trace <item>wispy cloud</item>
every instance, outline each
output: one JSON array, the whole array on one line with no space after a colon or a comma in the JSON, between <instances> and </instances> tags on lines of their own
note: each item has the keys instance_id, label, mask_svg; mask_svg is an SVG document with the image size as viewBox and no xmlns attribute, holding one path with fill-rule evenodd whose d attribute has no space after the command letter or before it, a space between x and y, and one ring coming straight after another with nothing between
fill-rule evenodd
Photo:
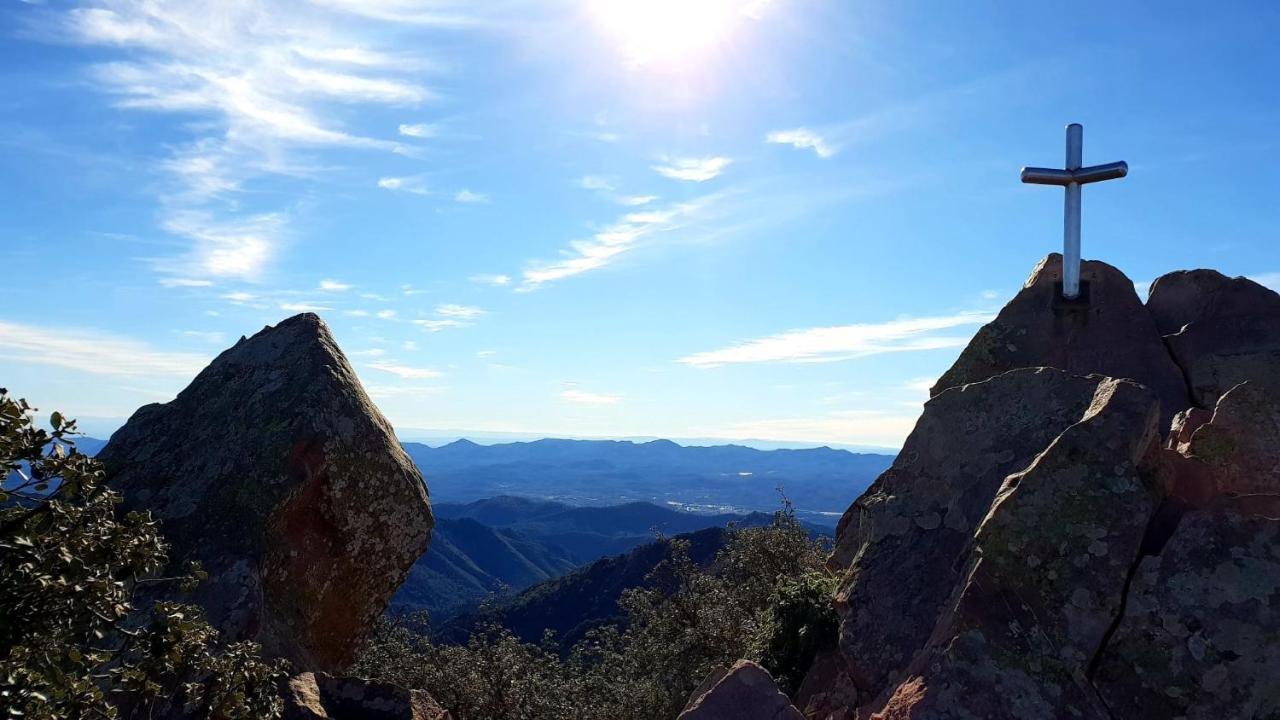
<instances>
[{"instance_id":1,"label":"wispy cloud","mask_svg":"<svg viewBox=\"0 0 1280 720\"><path fill-rule=\"evenodd\" d=\"M972 311L943 316L899 319L881 323L861 324L793 330L739 343L722 349L697 353L680 358L678 362L700 368L713 368L728 364L832 362L891 352L921 351L964 346L970 340L967 334L961 336L938 334L946 330L985 323L993 317L992 313L984 311Z\"/></svg>"},{"instance_id":2,"label":"wispy cloud","mask_svg":"<svg viewBox=\"0 0 1280 720\"><path fill-rule=\"evenodd\" d=\"M398 312L390 308L375 312L375 316L380 319L389 320L394 319Z\"/></svg>"},{"instance_id":3,"label":"wispy cloud","mask_svg":"<svg viewBox=\"0 0 1280 720\"><path fill-rule=\"evenodd\" d=\"M209 280L175 277L164 277L159 280L159 284L164 287L209 287L215 283Z\"/></svg>"},{"instance_id":4,"label":"wispy cloud","mask_svg":"<svg viewBox=\"0 0 1280 720\"><path fill-rule=\"evenodd\" d=\"M377 187L392 191L409 193L422 195L426 195L430 193L423 180L420 176L410 176L406 177L382 177L377 182Z\"/></svg>"},{"instance_id":5,"label":"wispy cloud","mask_svg":"<svg viewBox=\"0 0 1280 720\"><path fill-rule=\"evenodd\" d=\"M456 193L454 198L456 202L465 204L488 203L490 199L487 194L472 191L464 188Z\"/></svg>"},{"instance_id":6,"label":"wispy cloud","mask_svg":"<svg viewBox=\"0 0 1280 720\"><path fill-rule=\"evenodd\" d=\"M421 327L429 332L438 332L445 329L452 328L463 327L468 324L458 319L417 319L410 321L415 325Z\"/></svg>"},{"instance_id":7,"label":"wispy cloud","mask_svg":"<svg viewBox=\"0 0 1280 720\"><path fill-rule=\"evenodd\" d=\"M350 284L330 279L322 279L319 284L318 289L324 292L345 292L353 288Z\"/></svg>"},{"instance_id":8,"label":"wispy cloud","mask_svg":"<svg viewBox=\"0 0 1280 720\"><path fill-rule=\"evenodd\" d=\"M617 395L594 393L576 389L571 387L561 391L560 398L565 401L577 405L598 406L613 405L621 401L621 396Z\"/></svg>"},{"instance_id":9,"label":"wispy cloud","mask_svg":"<svg viewBox=\"0 0 1280 720\"><path fill-rule=\"evenodd\" d=\"M398 376L404 379L428 379L441 377L442 373L433 369L409 366L398 364L388 361L376 361L366 364L369 368Z\"/></svg>"},{"instance_id":10,"label":"wispy cloud","mask_svg":"<svg viewBox=\"0 0 1280 720\"><path fill-rule=\"evenodd\" d=\"M587 190L598 191L611 191L615 189L613 182L610 178L598 175L586 175L577 180L577 185Z\"/></svg>"},{"instance_id":11,"label":"wispy cloud","mask_svg":"<svg viewBox=\"0 0 1280 720\"><path fill-rule=\"evenodd\" d=\"M485 314L485 311L479 307L456 304L442 304L435 308L435 314L446 317L465 319L473 319Z\"/></svg>"},{"instance_id":12,"label":"wispy cloud","mask_svg":"<svg viewBox=\"0 0 1280 720\"><path fill-rule=\"evenodd\" d=\"M919 414L895 413L870 410L848 410L807 417L792 417L770 418L737 422L721 428L697 430L698 436L731 439L752 439L835 444L864 444L898 448L914 426Z\"/></svg>"},{"instance_id":13,"label":"wispy cloud","mask_svg":"<svg viewBox=\"0 0 1280 720\"><path fill-rule=\"evenodd\" d=\"M488 285L503 286L509 285L512 279L509 275L501 274L477 274L469 277L470 282L478 284Z\"/></svg>"},{"instance_id":14,"label":"wispy cloud","mask_svg":"<svg viewBox=\"0 0 1280 720\"><path fill-rule=\"evenodd\" d=\"M434 125L423 123L417 124L400 124L398 128L399 135L417 138L430 138L435 137L437 133L437 129Z\"/></svg>"},{"instance_id":15,"label":"wispy cloud","mask_svg":"<svg viewBox=\"0 0 1280 720\"><path fill-rule=\"evenodd\" d=\"M646 205L658 199L656 195L635 195L631 196L620 196L615 199L621 204L628 206L637 206Z\"/></svg>"},{"instance_id":16,"label":"wispy cloud","mask_svg":"<svg viewBox=\"0 0 1280 720\"><path fill-rule=\"evenodd\" d=\"M315 0L323 9L319 14L302 12L284 0L227 3L220 0L89 0L88 5L61 13L60 36L80 44L107 48L114 56L89 68L94 85L113 96L117 107L146 112L181 113L179 129L188 139L163 143L167 156L155 158L156 166L169 180L158 192L163 228L192 242L192 251L155 265L162 274L194 279L253 276L275 257L287 215L281 211L246 216L238 199L251 180L267 175L305 181L312 173L295 159L296 149L353 148L381 151L400 151L399 142L353 133L337 119L347 114L329 111L332 104L410 106L433 100L434 91L420 82L424 60L416 55L392 53L364 42L376 33L349 21L351 16L454 27L466 25L462 11L435 13L410 0ZM228 229L255 228L250 237L227 238Z\"/></svg>"},{"instance_id":17,"label":"wispy cloud","mask_svg":"<svg viewBox=\"0 0 1280 720\"><path fill-rule=\"evenodd\" d=\"M717 156L699 157L664 157L660 159L661 164L652 166L652 169L665 177L677 180L693 182L704 182L718 177L732 162L731 158Z\"/></svg>"},{"instance_id":18,"label":"wispy cloud","mask_svg":"<svg viewBox=\"0 0 1280 720\"><path fill-rule=\"evenodd\" d=\"M590 239L571 242L560 260L536 262L524 270L522 283L518 289L522 291L534 290L545 284L606 266L650 236L672 230L693 219L714 200L715 196L708 196L691 201L671 205L659 210L649 210L629 213L594 234Z\"/></svg>"},{"instance_id":19,"label":"wispy cloud","mask_svg":"<svg viewBox=\"0 0 1280 720\"><path fill-rule=\"evenodd\" d=\"M279 304L280 309L287 312L302 313L315 313L328 312L333 309L328 306L316 304L300 302L288 302Z\"/></svg>"},{"instance_id":20,"label":"wispy cloud","mask_svg":"<svg viewBox=\"0 0 1280 720\"><path fill-rule=\"evenodd\" d=\"M803 127L771 132L766 135L766 143L790 145L798 149L812 149L819 158L828 158L836 153L837 148L832 145L817 132Z\"/></svg>"},{"instance_id":21,"label":"wispy cloud","mask_svg":"<svg viewBox=\"0 0 1280 720\"><path fill-rule=\"evenodd\" d=\"M68 368L99 375L130 377L167 376L190 378L199 372L211 358L202 354L170 352L157 350L143 342L94 330L62 329L54 330L41 326L0 321L0 357L17 362Z\"/></svg>"}]
</instances>

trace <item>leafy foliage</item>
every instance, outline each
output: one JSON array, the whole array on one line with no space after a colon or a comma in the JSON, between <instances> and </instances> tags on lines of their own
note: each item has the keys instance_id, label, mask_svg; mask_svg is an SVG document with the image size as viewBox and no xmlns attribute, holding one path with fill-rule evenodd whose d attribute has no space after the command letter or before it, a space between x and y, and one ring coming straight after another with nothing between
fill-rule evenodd
<instances>
[{"instance_id":1,"label":"leafy foliage","mask_svg":"<svg viewBox=\"0 0 1280 720\"><path fill-rule=\"evenodd\" d=\"M179 713L193 717L222 719L279 717L282 707L277 688L284 675L283 663L263 663L253 642L222 645L197 608L172 602L141 603L137 598L149 587L172 582L188 588L203 579L198 565L175 577L155 576L167 563L167 547L149 513L119 513L120 496L105 485L101 464L75 450L76 424L53 412L47 431L32 424L33 407L0 389L0 602L0 703L11 717L46 719L77 717L132 718Z\"/></svg>"},{"instance_id":2,"label":"leafy foliage","mask_svg":"<svg viewBox=\"0 0 1280 720\"><path fill-rule=\"evenodd\" d=\"M424 615L382 623L359 662L355 673L426 690L461 720L503 719L555 720L566 719L670 718L678 714L690 694L712 669L747 657L761 662L790 688L796 686L818 650L835 638L830 577L823 565L827 549L808 535L786 503L767 527L731 528L729 540L709 568L690 560L688 542L681 538L659 540L670 545L670 556L650 574L644 586L627 591L621 601L624 621L593 630L564 653L549 633L540 644L523 643L507 629L492 624L473 634L465 647L433 642Z\"/></svg>"}]
</instances>

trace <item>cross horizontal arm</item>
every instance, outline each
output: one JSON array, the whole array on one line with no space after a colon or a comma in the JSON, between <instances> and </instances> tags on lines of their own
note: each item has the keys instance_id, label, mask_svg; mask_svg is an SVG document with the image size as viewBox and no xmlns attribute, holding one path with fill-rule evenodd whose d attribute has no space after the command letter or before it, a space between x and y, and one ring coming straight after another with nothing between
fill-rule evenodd
<instances>
[{"instance_id":1,"label":"cross horizontal arm","mask_svg":"<svg viewBox=\"0 0 1280 720\"><path fill-rule=\"evenodd\" d=\"M1021 179L1023 183L1047 185L1065 186L1071 183L1085 184L1125 177L1127 173L1128 167L1125 161L1082 168L1075 170L1029 167L1024 167L1021 172Z\"/></svg>"},{"instance_id":2,"label":"cross horizontal arm","mask_svg":"<svg viewBox=\"0 0 1280 720\"><path fill-rule=\"evenodd\" d=\"M1075 181L1081 184L1096 182L1126 177L1128 168L1126 161L1111 163L1081 168L1073 172Z\"/></svg>"},{"instance_id":3,"label":"cross horizontal arm","mask_svg":"<svg viewBox=\"0 0 1280 720\"><path fill-rule=\"evenodd\" d=\"M1073 174L1070 170L1033 167L1024 167L1021 172L1021 179L1022 183L1049 185L1056 185L1065 186L1074 181Z\"/></svg>"}]
</instances>

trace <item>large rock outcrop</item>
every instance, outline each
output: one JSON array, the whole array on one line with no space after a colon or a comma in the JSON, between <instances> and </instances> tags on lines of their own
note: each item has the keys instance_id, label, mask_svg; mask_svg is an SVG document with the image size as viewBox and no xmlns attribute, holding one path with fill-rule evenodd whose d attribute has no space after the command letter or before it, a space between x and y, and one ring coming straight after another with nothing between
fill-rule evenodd
<instances>
[{"instance_id":1,"label":"large rock outcrop","mask_svg":"<svg viewBox=\"0 0 1280 720\"><path fill-rule=\"evenodd\" d=\"M1147 306L1174 359L1183 370L1194 401L1203 408L1213 407L1221 395L1243 381L1266 385L1280 394L1280 295L1246 277L1229 278L1213 270L1194 270L1166 274L1153 282Z\"/></svg>"},{"instance_id":2,"label":"large rock outcrop","mask_svg":"<svg viewBox=\"0 0 1280 720\"><path fill-rule=\"evenodd\" d=\"M211 622L230 639L256 639L269 655L290 659L300 669L333 671L345 667L410 567L427 546L433 522L422 477L402 449L390 426L370 400L323 322L314 314L301 314L270 327L224 351L171 402L141 407L100 453L112 486L123 493L127 507L149 509L161 522L175 562L199 561L210 576L189 598L203 606Z\"/></svg>"},{"instance_id":3,"label":"large rock outcrop","mask_svg":"<svg viewBox=\"0 0 1280 720\"><path fill-rule=\"evenodd\" d=\"M1280 560L1280 342L1280 297L1254 283L1205 271L1174 273L1156 281L1149 308L1141 305L1124 275L1100 263L1085 263L1089 303L1062 303L1055 287L1060 259L1051 256L997 319L982 329L938 384L898 459L842 517L829 566L839 574L840 659L816 663L802 685L806 717L830 720L957 718L1280 718Z\"/></svg>"},{"instance_id":4,"label":"large rock outcrop","mask_svg":"<svg viewBox=\"0 0 1280 720\"><path fill-rule=\"evenodd\" d=\"M804 720L804 716L794 707L786 695L781 692L771 675L756 663L741 659L730 668L714 670L694 692L688 704L680 714L677 720Z\"/></svg>"},{"instance_id":5,"label":"large rock outcrop","mask_svg":"<svg viewBox=\"0 0 1280 720\"><path fill-rule=\"evenodd\" d=\"M979 381L1015 368L1049 366L1080 375L1097 374L1132 379L1150 388L1162 402L1162 430L1166 430L1173 415L1189 405L1186 382L1162 341L1156 322L1138 297L1132 281L1116 268L1099 261L1083 261L1081 271L1084 302L1074 306L1061 301L1062 257L1055 252L1039 263L1022 289L1000 312L995 320L980 329L951 368L933 385L932 396L950 387Z\"/></svg>"},{"instance_id":6,"label":"large rock outcrop","mask_svg":"<svg viewBox=\"0 0 1280 720\"><path fill-rule=\"evenodd\" d=\"M828 566L842 577L835 604L841 615L840 645L848 661L850 674L867 700L885 691L927 641L967 559L973 532L986 516L1006 476L1024 469L1067 428L1081 420L1089 410L1103 377L1076 377L1060 370L1041 368L1011 371L974 384L949 389L930 399L893 465L846 511L837 528L837 541Z\"/></svg>"}]
</instances>

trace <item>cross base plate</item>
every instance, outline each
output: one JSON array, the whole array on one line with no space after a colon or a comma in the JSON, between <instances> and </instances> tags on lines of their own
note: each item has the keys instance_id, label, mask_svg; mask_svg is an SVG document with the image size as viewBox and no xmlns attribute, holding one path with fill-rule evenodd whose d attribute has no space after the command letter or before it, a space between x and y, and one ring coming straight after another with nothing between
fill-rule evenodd
<instances>
[{"instance_id":1,"label":"cross base plate","mask_svg":"<svg viewBox=\"0 0 1280 720\"><path fill-rule=\"evenodd\" d=\"M1090 303L1090 285L1088 281L1081 280L1079 284L1079 295L1074 298L1068 298L1063 295L1063 282L1056 282L1054 288L1054 295L1052 306L1053 310L1067 312L1088 310Z\"/></svg>"}]
</instances>

